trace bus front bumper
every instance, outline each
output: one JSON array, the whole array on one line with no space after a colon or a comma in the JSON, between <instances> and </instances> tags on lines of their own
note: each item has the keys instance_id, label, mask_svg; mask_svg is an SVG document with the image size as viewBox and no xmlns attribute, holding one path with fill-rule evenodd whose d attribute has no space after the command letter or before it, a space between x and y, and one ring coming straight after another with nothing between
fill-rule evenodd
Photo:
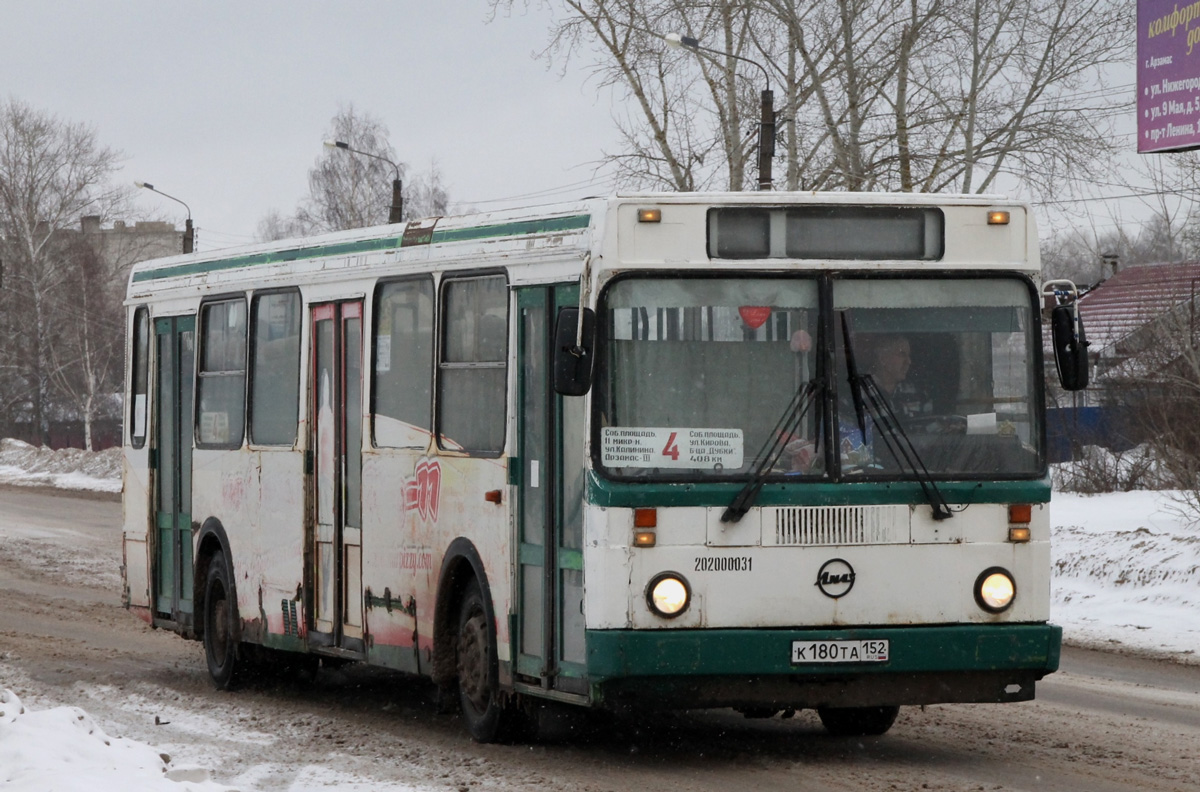
<instances>
[{"instance_id":1,"label":"bus front bumper","mask_svg":"<svg viewBox=\"0 0 1200 792\"><path fill-rule=\"evenodd\" d=\"M610 708L642 703L679 708L731 707L788 709L974 702L1010 702L1034 699L1034 682L1058 669L1062 629L1051 624L993 624L829 629L673 630L596 630L587 633L588 669L593 702ZM861 646L877 651L885 640L887 660L862 660L854 650ZM831 649L849 662L819 662L812 654Z\"/></svg>"}]
</instances>

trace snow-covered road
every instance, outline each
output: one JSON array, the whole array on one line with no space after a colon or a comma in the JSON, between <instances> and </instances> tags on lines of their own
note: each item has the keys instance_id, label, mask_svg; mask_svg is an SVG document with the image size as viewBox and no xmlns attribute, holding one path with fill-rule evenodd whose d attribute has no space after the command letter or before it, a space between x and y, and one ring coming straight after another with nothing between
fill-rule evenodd
<instances>
[{"instance_id":1,"label":"snow-covered road","mask_svg":"<svg viewBox=\"0 0 1200 792\"><path fill-rule=\"evenodd\" d=\"M355 676L322 679L315 695L294 689L246 691L240 698L210 691L196 644L146 629L118 608L119 506L113 500L119 457L45 452L0 440L0 484L107 491L102 502L47 496L7 499L0 527L0 588L9 593L0 609L0 692L0 759L0 787L18 792L85 789L100 792L156 792L338 788L400 792L417 789L515 789L551 783L562 789L637 789L673 778L678 789L707 789L720 778L737 781L743 763L786 788L792 761L788 739L819 741L820 729L798 717L795 723L753 724L721 715L663 719L672 736L604 737L597 748L535 748L529 766L514 763L516 749L471 745L450 717L437 715L421 682L396 698L393 683ZM1062 672L1041 683L1038 703L998 709L993 723L982 706L906 711L885 742L804 751L809 787L839 789L840 772L851 786L872 789L924 779L929 788L956 789L964 777L983 782L1004 773L1005 753L994 746L1019 733L1033 769L1014 770L1012 788L1037 788L1032 780L1053 773L1064 789L1117 778L1108 788L1200 789L1193 758L1200 754L1200 532L1178 517L1164 493L1137 492L1085 497L1058 493L1052 506L1055 548L1054 621L1064 626L1066 642L1169 659L1191 667L1163 666L1161 681L1146 677L1148 664L1122 677L1103 656L1068 651ZM743 746L719 761L719 772L707 779L684 770L660 775L660 765L683 761L679 733L715 759L732 746ZM63 632L46 638L48 656L35 662L24 624L43 617ZM555 769L563 760L594 766L595 785L574 771L556 780ZM871 760L883 773L861 775L836 765L848 756ZM657 758L612 762L626 744ZM737 752L759 740L765 747L761 758L743 758ZM924 761L895 750L920 744ZM957 767L970 757L978 762L979 772ZM1134 783L1139 766L1150 773L1145 784ZM1125 728L1141 730L1137 738L1121 735Z\"/></svg>"}]
</instances>

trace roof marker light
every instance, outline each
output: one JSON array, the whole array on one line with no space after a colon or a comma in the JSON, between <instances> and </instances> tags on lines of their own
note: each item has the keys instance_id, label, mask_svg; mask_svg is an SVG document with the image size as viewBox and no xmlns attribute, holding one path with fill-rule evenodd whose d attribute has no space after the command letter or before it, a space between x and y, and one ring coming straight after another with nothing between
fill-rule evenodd
<instances>
[{"instance_id":1,"label":"roof marker light","mask_svg":"<svg viewBox=\"0 0 1200 792\"><path fill-rule=\"evenodd\" d=\"M988 225L1005 225L1009 224L1010 218L1010 213L1007 211L988 211Z\"/></svg>"},{"instance_id":2,"label":"roof marker light","mask_svg":"<svg viewBox=\"0 0 1200 792\"><path fill-rule=\"evenodd\" d=\"M656 208L638 209L638 223L661 223L661 209Z\"/></svg>"}]
</instances>

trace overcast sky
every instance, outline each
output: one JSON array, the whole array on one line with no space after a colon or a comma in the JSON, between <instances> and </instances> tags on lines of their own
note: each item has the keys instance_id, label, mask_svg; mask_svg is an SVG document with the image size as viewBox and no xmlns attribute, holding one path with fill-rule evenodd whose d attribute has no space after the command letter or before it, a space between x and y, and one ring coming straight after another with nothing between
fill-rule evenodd
<instances>
[{"instance_id":1,"label":"overcast sky","mask_svg":"<svg viewBox=\"0 0 1200 792\"><path fill-rule=\"evenodd\" d=\"M589 77L585 63L574 63L565 75L532 56L546 45L549 12L540 8L489 22L487 0L141 0L0 0L0 91L67 120L92 124L102 142L123 152L126 158L119 179L145 181L189 203L199 231L198 250L251 242L258 223L270 209L290 214L307 192L307 171L323 152L322 143L333 115L346 104L384 120L399 158L419 173L437 161L454 201L480 209L544 202L610 192L613 185L594 169L604 150L619 150L612 114L624 112L621 99ZM1127 220L1145 212L1138 200L1035 206L1044 231L1069 224L1110 228L1114 213ZM136 208L144 216L173 220L182 228L183 207L141 190ZM1132 74L1121 87L1133 107ZM1025 199L1018 184L999 187Z\"/></svg>"},{"instance_id":2,"label":"overcast sky","mask_svg":"<svg viewBox=\"0 0 1200 792\"><path fill-rule=\"evenodd\" d=\"M259 221L270 208L289 214L307 193L307 172L320 155L331 117L347 103L385 122L398 157L419 172L436 159L454 200L489 209L488 201L560 188L564 192L515 202L533 203L607 192L610 186L593 172L603 149L616 147L610 97L579 67L562 76L532 55L545 45L549 16L543 11L490 21L485 0L239 0L123 0L111 4L89 0L0 0L0 74L5 94L67 120L92 124L101 142L125 153L120 179L146 181L191 205L200 251L251 241ZM183 226L183 207L141 190L137 208Z\"/></svg>"}]
</instances>

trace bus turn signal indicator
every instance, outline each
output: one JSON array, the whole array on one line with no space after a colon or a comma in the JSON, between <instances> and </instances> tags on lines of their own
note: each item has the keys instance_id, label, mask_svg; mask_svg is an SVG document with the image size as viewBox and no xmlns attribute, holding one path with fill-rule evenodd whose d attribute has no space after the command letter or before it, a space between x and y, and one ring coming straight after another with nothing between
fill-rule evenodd
<instances>
[{"instance_id":1,"label":"bus turn signal indicator","mask_svg":"<svg viewBox=\"0 0 1200 792\"><path fill-rule=\"evenodd\" d=\"M1029 542L1031 538L1030 524L1032 517L1032 504L1016 504L1008 506L1009 526L1008 541L1015 543Z\"/></svg>"},{"instance_id":2,"label":"bus turn signal indicator","mask_svg":"<svg viewBox=\"0 0 1200 792\"><path fill-rule=\"evenodd\" d=\"M1032 504L1015 504L1009 506L1008 510L1010 523L1019 524L1030 524L1032 517Z\"/></svg>"},{"instance_id":3,"label":"bus turn signal indicator","mask_svg":"<svg viewBox=\"0 0 1200 792\"><path fill-rule=\"evenodd\" d=\"M654 547L656 544L657 508L635 508L634 513L634 539L633 543L635 547Z\"/></svg>"}]
</instances>

